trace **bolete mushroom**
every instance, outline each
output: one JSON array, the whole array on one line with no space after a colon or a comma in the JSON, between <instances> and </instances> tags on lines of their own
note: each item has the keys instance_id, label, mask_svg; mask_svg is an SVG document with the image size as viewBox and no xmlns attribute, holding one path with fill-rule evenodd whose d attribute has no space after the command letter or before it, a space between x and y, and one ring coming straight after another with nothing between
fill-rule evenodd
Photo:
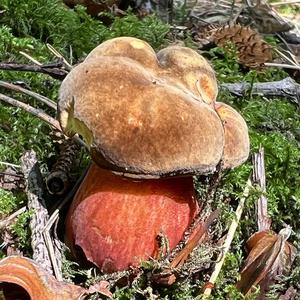
<instances>
[{"instance_id":1,"label":"bolete mushroom","mask_svg":"<svg viewBox=\"0 0 300 300\"><path fill-rule=\"evenodd\" d=\"M231 168L240 164L247 159L249 148L247 127L238 112L224 104L216 103L217 85L213 70L204 58L196 52L186 47L173 46L162 49L156 56L153 49L145 42L135 38L122 37L107 41L95 48L84 61L70 72L61 85L58 106L58 118L65 133L70 136L77 133L82 136L89 148L92 158L96 163L91 168L75 197L67 219L67 239L75 253L75 245L80 247L88 259L96 264L104 271L122 270L154 255L158 249L154 238L162 231L167 235L171 248L175 247L198 210L193 194L193 187L191 175L212 173L221 161L225 160L225 166ZM135 182L127 178L134 178L140 181ZM117 175L124 175L126 179Z\"/></svg>"}]
</instances>

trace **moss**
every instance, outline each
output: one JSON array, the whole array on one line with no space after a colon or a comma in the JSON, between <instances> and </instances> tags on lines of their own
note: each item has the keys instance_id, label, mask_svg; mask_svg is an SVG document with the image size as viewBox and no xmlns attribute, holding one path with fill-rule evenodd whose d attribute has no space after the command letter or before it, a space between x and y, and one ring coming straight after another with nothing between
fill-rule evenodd
<instances>
[{"instance_id":1,"label":"moss","mask_svg":"<svg viewBox=\"0 0 300 300\"><path fill-rule=\"evenodd\" d=\"M25 201L24 195L22 194L15 194L11 192L4 190L0 188L0 219L12 213L23 205L24 205Z\"/></svg>"},{"instance_id":2,"label":"moss","mask_svg":"<svg viewBox=\"0 0 300 300\"><path fill-rule=\"evenodd\" d=\"M30 238L30 234L29 223L32 212L28 211L26 211L19 215L17 219L11 227L12 232L16 237L17 244L18 249L23 250L27 253L31 251L27 251L30 249L30 243L31 239Z\"/></svg>"}]
</instances>

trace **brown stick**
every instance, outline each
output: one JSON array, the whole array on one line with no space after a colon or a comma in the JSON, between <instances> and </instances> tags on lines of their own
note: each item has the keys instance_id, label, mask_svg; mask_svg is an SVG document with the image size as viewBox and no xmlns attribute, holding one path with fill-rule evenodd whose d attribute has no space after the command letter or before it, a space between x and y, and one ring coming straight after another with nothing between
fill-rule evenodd
<instances>
[{"instance_id":1,"label":"brown stick","mask_svg":"<svg viewBox=\"0 0 300 300\"><path fill-rule=\"evenodd\" d=\"M23 93L32 97L40 101L56 111L57 107L57 104L52 100L44 96L43 96L31 91L14 84L3 81L0 80L0 87L5 87L3 88L9 89L14 91Z\"/></svg>"},{"instance_id":2,"label":"brown stick","mask_svg":"<svg viewBox=\"0 0 300 300\"><path fill-rule=\"evenodd\" d=\"M26 182L26 191L28 199L28 208L32 210L32 214L30 223L31 235L31 244L33 251L33 259L42 266L51 274L53 273L52 267L48 251L44 239L42 232L49 218L48 212L45 205L44 199L42 198L43 192L43 182L37 159L35 152L31 150L24 153L24 154L21 158L22 170L24 174Z\"/></svg>"},{"instance_id":3,"label":"brown stick","mask_svg":"<svg viewBox=\"0 0 300 300\"><path fill-rule=\"evenodd\" d=\"M17 64L15 63L0 63L0 70L15 71L34 72L46 74L57 80L63 80L69 72L63 69L63 64L61 63L57 63L45 65L40 65L42 66L36 65Z\"/></svg>"},{"instance_id":4,"label":"brown stick","mask_svg":"<svg viewBox=\"0 0 300 300\"><path fill-rule=\"evenodd\" d=\"M196 232L194 231L195 235L191 238L188 241L187 245L178 253L174 259L170 264L171 268L175 268L181 266L187 258L192 252L195 247L200 244L200 242L206 232L215 219L217 219L218 215L220 214L220 210L218 209L214 211L213 211L206 219L197 225Z\"/></svg>"},{"instance_id":5,"label":"brown stick","mask_svg":"<svg viewBox=\"0 0 300 300\"><path fill-rule=\"evenodd\" d=\"M290 77L288 77L279 81L260 83L254 83L252 87L250 83L236 83L230 84L226 83L221 85L221 88L228 90L231 93L237 96L243 96L251 90L252 95L260 95L268 97L269 96L281 96L289 98L294 102L300 105L300 85Z\"/></svg>"},{"instance_id":6,"label":"brown stick","mask_svg":"<svg viewBox=\"0 0 300 300\"><path fill-rule=\"evenodd\" d=\"M23 207L13 213L7 217L1 220L0 221L0 230L2 230L4 228L9 226L14 220L14 219L24 212L26 211L26 207L24 205Z\"/></svg>"},{"instance_id":7,"label":"brown stick","mask_svg":"<svg viewBox=\"0 0 300 300\"><path fill-rule=\"evenodd\" d=\"M267 205L268 207L268 201L264 194L266 191L265 166L264 168L264 149L260 148L258 153L254 153L253 160L253 183L255 183L259 185L261 189L262 193L260 197L258 199L256 203L257 218L258 228L259 231L266 230L270 230L271 224L271 220L268 216Z\"/></svg>"},{"instance_id":8,"label":"brown stick","mask_svg":"<svg viewBox=\"0 0 300 300\"><path fill-rule=\"evenodd\" d=\"M0 93L0 101L3 101L9 104L22 109L39 118L47 123L51 126L60 131L62 131L58 121L42 111L42 110L32 107L28 104L26 104L10 97Z\"/></svg>"}]
</instances>

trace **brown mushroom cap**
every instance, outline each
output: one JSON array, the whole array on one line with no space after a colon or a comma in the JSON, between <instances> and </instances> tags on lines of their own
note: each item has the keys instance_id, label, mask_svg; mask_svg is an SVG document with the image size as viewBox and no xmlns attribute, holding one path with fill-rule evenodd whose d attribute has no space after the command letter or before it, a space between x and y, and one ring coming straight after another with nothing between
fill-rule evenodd
<instances>
[{"instance_id":1,"label":"brown mushroom cap","mask_svg":"<svg viewBox=\"0 0 300 300\"><path fill-rule=\"evenodd\" d=\"M116 59L108 56L94 62L89 60L73 69L63 82L60 91L60 99L58 107L60 124L67 135L72 135L78 132L89 146L93 158L100 166L129 176L150 178L171 175L202 173L213 171L220 160L223 152L224 136L222 124L216 112L209 106L193 98L188 94L164 81L160 81L155 75L131 59L120 57Z\"/></svg>"},{"instance_id":2,"label":"brown mushroom cap","mask_svg":"<svg viewBox=\"0 0 300 300\"><path fill-rule=\"evenodd\" d=\"M152 178L174 175L201 174L213 171L222 158L224 152L225 167L233 167L242 162L248 157L249 147L247 127L242 117L234 110L227 105L215 104L217 93L217 84L213 70L207 61L195 51L186 47L170 46L158 52L157 56L149 44L136 38L122 37L107 41L95 48L87 57L84 62L73 69L63 81L60 90L58 109L58 118L65 133L70 136L79 133L88 145L93 159L98 165L129 177Z\"/></svg>"},{"instance_id":3,"label":"brown mushroom cap","mask_svg":"<svg viewBox=\"0 0 300 300\"><path fill-rule=\"evenodd\" d=\"M157 55L160 65L168 72L170 77L179 79L193 93L201 98L205 103L209 104L215 101L218 93L217 83L214 71L206 59L190 48L178 46L170 46L159 51Z\"/></svg>"},{"instance_id":4,"label":"brown mushroom cap","mask_svg":"<svg viewBox=\"0 0 300 300\"><path fill-rule=\"evenodd\" d=\"M224 168L232 168L237 166L245 162L249 155L249 151L250 145L247 125L245 121L241 115L234 109L230 106L226 104L219 102L215 102L215 109L223 123L225 135L225 141L223 157Z\"/></svg>"},{"instance_id":5,"label":"brown mushroom cap","mask_svg":"<svg viewBox=\"0 0 300 300\"><path fill-rule=\"evenodd\" d=\"M141 63L144 67L157 68L158 66L158 62L155 51L153 49L148 43L142 40L136 38L130 37L119 37L114 39L108 40L104 42L91 51L86 58L85 62L98 60L102 60L102 56L123 57L131 58L136 62Z\"/></svg>"}]
</instances>

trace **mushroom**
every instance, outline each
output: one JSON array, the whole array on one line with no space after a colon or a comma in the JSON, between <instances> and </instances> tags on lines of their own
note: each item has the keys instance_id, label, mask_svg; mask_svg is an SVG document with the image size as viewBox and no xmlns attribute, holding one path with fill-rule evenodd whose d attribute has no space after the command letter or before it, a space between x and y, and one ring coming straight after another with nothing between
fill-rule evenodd
<instances>
[{"instance_id":1,"label":"mushroom","mask_svg":"<svg viewBox=\"0 0 300 300\"><path fill-rule=\"evenodd\" d=\"M211 173L224 159L226 167L232 168L247 160L249 149L249 141L247 127L241 116L232 108L224 104L215 102L217 94L217 84L213 70L206 60L195 51L185 47L171 46L159 51L157 55L147 43L136 38L122 37L107 41L95 48L82 63L77 66L70 72L61 85L58 106L58 118L62 128L67 135L80 134L88 146L94 163L77 193L67 217L66 235L67 240L74 253L80 256L75 246L79 246L87 258L107 272L125 269L155 255L158 249L154 238L164 230L172 249L177 244L184 232L199 209L193 195L192 175Z\"/></svg>"},{"instance_id":2,"label":"mushroom","mask_svg":"<svg viewBox=\"0 0 300 300\"><path fill-rule=\"evenodd\" d=\"M215 108L220 118L223 122L225 137L225 142L223 154L223 168L232 168L241 164L247 160L249 153L249 141L247 124L240 114L230 106L226 104L219 102L215 102Z\"/></svg>"}]
</instances>

